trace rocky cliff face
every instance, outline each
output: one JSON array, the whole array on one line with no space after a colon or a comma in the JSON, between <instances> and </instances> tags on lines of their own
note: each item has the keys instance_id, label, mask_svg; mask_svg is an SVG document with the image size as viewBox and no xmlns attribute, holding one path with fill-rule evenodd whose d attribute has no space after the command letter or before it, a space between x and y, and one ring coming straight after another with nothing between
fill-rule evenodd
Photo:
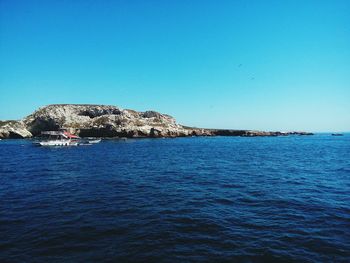
<instances>
[{"instance_id":1,"label":"rocky cliff face","mask_svg":"<svg viewBox=\"0 0 350 263\"><path fill-rule=\"evenodd\" d=\"M27 129L27 128L23 122L24 121L0 121L0 138L28 138L32 137L32 135Z\"/></svg>"},{"instance_id":2,"label":"rocky cliff face","mask_svg":"<svg viewBox=\"0 0 350 263\"><path fill-rule=\"evenodd\" d=\"M288 134L255 131L239 130L224 130L204 129L185 127L176 123L176 120L171 116L153 111L139 112L133 110L121 109L115 106L101 105L82 105L61 104L57 105L51 105L41 108L30 115L19 121L0 121L0 138L27 138L39 135L41 131L65 129L73 133L82 137L169 137L192 136L218 136L222 135L231 136L269 136L286 135Z\"/></svg>"},{"instance_id":3,"label":"rocky cliff face","mask_svg":"<svg viewBox=\"0 0 350 263\"><path fill-rule=\"evenodd\" d=\"M74 105L65 104L61 105L51 105L41 108L20 121L8 121L6 125L0 125L0 137L5 138L23 138L40 135L41 131L66 129L82 137L170 137L185 136L189 135L189 131L177 123L173 117L153 111L137 112L132 110L122 109L115 106L97 105Z\"/></svg>"}]
</instances>

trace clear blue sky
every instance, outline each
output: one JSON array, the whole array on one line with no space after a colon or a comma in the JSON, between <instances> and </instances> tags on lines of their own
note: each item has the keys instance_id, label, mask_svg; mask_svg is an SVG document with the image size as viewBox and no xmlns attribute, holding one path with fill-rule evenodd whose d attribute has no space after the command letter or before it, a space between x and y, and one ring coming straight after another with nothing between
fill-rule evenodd
<instances>
[{"instance_id":1,"label":"clear blue sky","mask_svg":"<svg viewBox=\"0 0 350 263\"><path fill-rule=\"evenodd\" d=\"M350 131L350 1L323 0L307 1L298 0L288 1L233 0L207 1L170 1L30 1L0 0L0 119L19 119L41 106L54 103L79 103L110 104L141 111L151 109L173 115L182 124L203 127L272 130L342 131Z\"/></svg>"}]
</instances>

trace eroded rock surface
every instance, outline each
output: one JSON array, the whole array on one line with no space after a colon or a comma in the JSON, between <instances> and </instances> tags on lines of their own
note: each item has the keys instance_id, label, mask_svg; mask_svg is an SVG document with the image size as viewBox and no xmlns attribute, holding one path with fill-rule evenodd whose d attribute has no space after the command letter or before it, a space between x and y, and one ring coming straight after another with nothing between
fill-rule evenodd
<instances>
[{"instance_id":1,"label":"eroded rock surface","mask_svg":"<svg viewBox=\"0 0 350 263\"><path fill-rule=\"evenodd\" d=\"M0 138L28 138L32 137L32 136L31 132L29 132L26 126L23 122L24 121L0 121Z\"/></svg>"},{"instance_id":2,"label":"eroded rock surface","mask_svg":"<svg viewBox=\"0 0 350 263\"><path fill-rule=\"evenodd\" d=\"M53 130L66 129L73 133L83 137L157 137L184 136L188 136L188 130L184 129L181 125L177 124L174 118L168 115L159 113L154 111L138 112L133 110L121 109L115 106L95 105L49 105L38 110L32 114L26 117L23 121L28 129L34 136L39 134L44 130Z\"/></svg>"}]
</instances>

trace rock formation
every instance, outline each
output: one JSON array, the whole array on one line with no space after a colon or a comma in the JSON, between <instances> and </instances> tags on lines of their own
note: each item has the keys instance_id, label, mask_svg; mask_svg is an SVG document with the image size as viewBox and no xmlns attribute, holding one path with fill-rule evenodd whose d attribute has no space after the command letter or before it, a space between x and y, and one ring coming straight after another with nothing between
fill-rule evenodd
<instances>
[{"instance_id":1,"label":"rock formation","mask_svg":"<svg viewBox=\"0 0 350 263\"><path fill-rule=\"evenodd\" d=\"M245 130L231 130L205 129L186 127L176 123L176 120L171 116L153 111L139 112L133 110L121 109L115 106L98 105L56 104L43 107L36 111L32 114L19 121L0 121L0 138L28 138L34 136L40 135L41 131L64 129L82 137L170 137L193 136L274 136L294 134L304 135L305 133L296 132L292 133L270 132L265 132Z\"/></svg>"},{"instance_id":2,"label":"rock formation","mask_svg":"<svg viewBox=\"0 0 350 263\"><path fill-rule=\"evenodd\" d=\"M28 138L32 137L32 133L29 132L26 126L23 122L24 121L0 121L0 138Z\"/></svg>"}]
</instances>

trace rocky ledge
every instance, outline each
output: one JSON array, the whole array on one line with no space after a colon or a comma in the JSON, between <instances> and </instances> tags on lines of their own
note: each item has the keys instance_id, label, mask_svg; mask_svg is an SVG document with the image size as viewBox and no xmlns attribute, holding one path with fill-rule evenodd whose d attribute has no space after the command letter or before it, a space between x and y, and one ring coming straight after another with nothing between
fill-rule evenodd
<instances>
[{"instance_id":1,"label":"rocky ledge","mask_svg":"<svg viewBox=\"0 0 350 263\"><path fill-rule=\"evenodd\" d=\"M101 105L56 104L43 107L21 120L17 121L0 121L0 138L29 138L35 136L40 135L41 131L64 129L81 137L173 137L196 136L272 136L295 135L312 135L311 133L299 132L289 132L285 133L279 132L269 132L246 130L204 129L184 126L177 123L173 117L153 111L138 112L133 110L122 109L115 106Z\"/></svg>"}]
</instances>

